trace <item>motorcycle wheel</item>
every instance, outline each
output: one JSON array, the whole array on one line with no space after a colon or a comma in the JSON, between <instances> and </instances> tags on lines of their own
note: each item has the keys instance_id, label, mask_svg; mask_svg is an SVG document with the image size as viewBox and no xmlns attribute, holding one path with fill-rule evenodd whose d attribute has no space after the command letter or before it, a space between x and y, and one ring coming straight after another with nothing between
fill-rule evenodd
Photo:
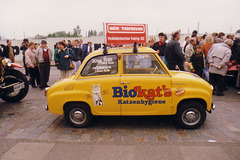
<instances>
[{"instance_id":1,"label":"motorcycle wheel","mask_svg":"<svg viewBox=\"0 0 240 160\"><path fill-rule=\"evenodd\" d=\"M24 82L24 88L21 89L8 94L2 94L1 97L4 101L11 102L17 102L21 100L27 95L29 88L28 81L24 74L17 70L11 69L12 70L7 70L4 75L5 78L4 79L5 86L7 86L11 84L19 82L19 81Z\"/></svg>"}]
</instances>

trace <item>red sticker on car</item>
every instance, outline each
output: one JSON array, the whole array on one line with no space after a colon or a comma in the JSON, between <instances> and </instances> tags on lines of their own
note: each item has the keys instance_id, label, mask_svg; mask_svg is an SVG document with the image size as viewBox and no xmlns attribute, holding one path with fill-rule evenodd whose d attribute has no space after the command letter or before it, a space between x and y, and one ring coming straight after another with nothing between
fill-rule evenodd
<instances>
[{"instance_id":1,"label":"red sticker on car","mask_svg":"<svg viewBox=\"0 0 240 160\"><path fill-rule=\"evenodd\" d=\"M177 88L175 92L175 95L178 96L182 96L185 92L186 91L182 88Z\"/></svg>"}]
</instances>

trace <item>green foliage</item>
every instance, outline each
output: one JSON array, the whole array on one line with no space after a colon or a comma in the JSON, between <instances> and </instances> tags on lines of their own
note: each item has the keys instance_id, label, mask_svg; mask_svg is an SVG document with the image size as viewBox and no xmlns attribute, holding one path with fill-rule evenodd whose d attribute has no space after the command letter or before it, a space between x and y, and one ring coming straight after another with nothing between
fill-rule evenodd
<instances>
[{"instance_id":1,"label":"green foliage","mask_svg":"<svg viewBox=\"0 0 240 160\"><path fill-rule=\"evenodd\" d=\"M46 39L48 37L43 35L38 34L35 36L35 39Z\"/></svg>"},{"instance_id":2,"label":"green foliage","mask_svg":"<svg viewBox=\"0 0 240 160\"><path fill-rule=\"evenodd\" d=\"M48 35L48 37L66 37L69 35L65 32L67 31L57 31L59 32L55 32L53 33Z\"/></svg>"},{"instance_id":3,"label":"green foliage","mask_svg":"<svg viewBox=\"0 0 240 160\"><path fill-rule=\"evenodd\" d=\"M97 31L95 30L89 30L88 33L88 37L93 36L97 36Z\"/></svg>"},{"instance_id":4,"label":"green foliage","mask_svg":"<svg viewBox=\"0 0 240 160\"><path fill-rule=\"evenodd\" d=\"M240 29L239 28L236 32L236 33L240 33Z\"/></svg>"},{"instance_id":5,"label":"green foliage","mask_svg":"<svg viewBox=\"0 0 240 160\"><path fill-rule=\"evenodd\" d=\"M82 37L81 34L81 30L78 24L76 27L76 28L73 29L73 36L76 37Z\"/></svg>"},{"instance_id":6,"label":"green foliage","mask_svg":"<svg viewBox=\"0 0 240 160\"><path fill-rule=\"evenodd\" d=\"M80 26L78 25L77 24L76 28L73 29L73 33L64 31L59 31L51 33L46 36L40 35L38 34L34 37L37 39L46 39L48 37L82 37L81 32Z\"/></svg>"},{"instance_id":7,"label":"green foliage","mask_svg":"<svg viewBox=\"0 0 240 160\"><path fill-rule=\"evenodd\" d=\"M73 29L73 33L64 31L59 31L51 33L46 36L40 35L38 34L34 37L37 39L46 39L48 37L82 37L81 33L81 29L79 25L78 25L74 28ZM88 37L93 36L103 36L103 31L100 31L98 34L96 30L89 30L87 33L87 35Z\"/></svg>"}]
</instances>

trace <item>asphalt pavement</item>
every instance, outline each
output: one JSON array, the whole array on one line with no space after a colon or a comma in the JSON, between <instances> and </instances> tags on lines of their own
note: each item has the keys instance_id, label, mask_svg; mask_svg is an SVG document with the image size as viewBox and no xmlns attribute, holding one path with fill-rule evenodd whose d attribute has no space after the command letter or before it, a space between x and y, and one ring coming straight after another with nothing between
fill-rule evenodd
<instances>
[{"instance_id":1,"label":"asphalt pavement","mask_svg":"<svg viewBox=\"0 0 240 160\"><path fill-rule=\"evenodd\" d=\"M172 116L142 117L96 117L91 125L87 128L78 129L70 127L65 121L63 116L54 115L44 110L47 101L43 91L38 88L30 88L28 95L20 103L6 103L0 99L0 159L6 160L17 159L31 160L40 159L83 159L85 160L100 159L149 160L153 159L196 160L240 160L240 95L237 95L237 89L229 85L229 88L222 97L213 96L213 102L217 105L212 114L207 114L207 119L203 126L195 130L187 130L179 128L175 123ZM55 67L51 67L51 75L49 85L53 85L59 78L59 72Z\"/></svg>"}]
</instances>

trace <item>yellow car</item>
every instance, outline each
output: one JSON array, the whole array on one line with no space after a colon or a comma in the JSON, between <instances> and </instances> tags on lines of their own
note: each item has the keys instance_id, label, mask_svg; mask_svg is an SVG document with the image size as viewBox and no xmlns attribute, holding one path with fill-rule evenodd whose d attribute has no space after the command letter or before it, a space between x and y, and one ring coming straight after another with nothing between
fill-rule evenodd
<instances>
[{"instance_id":1,"label":"yellow car","mask_svg":"<svg viewBox=\"0 0 240 160\"><path fill-rule=\"evenodd\" d=\"M128 116L161 115L176 115L176 120L182 128L187 128L192 129L200 127L205 121L206 117L206 111L211 112L215 107L212 103L212 88L210 84L195 74L186 72L174 71L169 71L155 51L150 48L144 47L124 47L120 48L111 48L107 50L99 50L92 53L85 59L78 71L75 75L59 81L49 88L45 89L48 103L46 108L49 112L60 115L64 114L67 122L74 127L86 127L90 122L93 116Z\"/></svg>"}]
</instances>

